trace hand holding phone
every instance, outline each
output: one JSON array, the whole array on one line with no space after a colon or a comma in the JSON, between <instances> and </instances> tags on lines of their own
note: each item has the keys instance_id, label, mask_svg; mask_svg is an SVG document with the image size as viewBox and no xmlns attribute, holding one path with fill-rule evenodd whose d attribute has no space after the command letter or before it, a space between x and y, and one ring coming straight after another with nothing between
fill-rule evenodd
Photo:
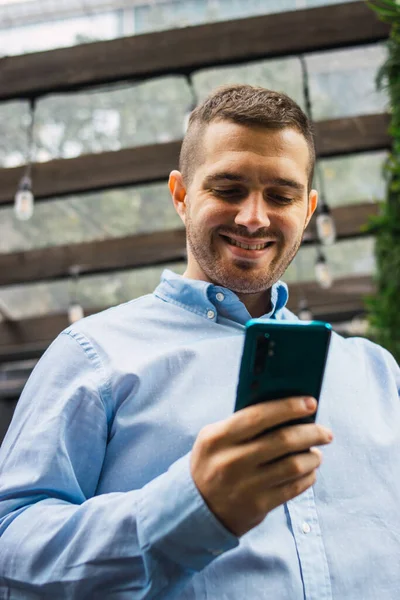
<instances>
[{"instance_id":1,"label":"hand holding phone","mask_svg":"<svg viewBox=\"0 0 400 600\"><path fill-rule=\"evenodd\" d=\"M227 419L203 428L194 444L191 457L191 473L195 483L210 509L226 528L239 537L260 523L269 511L303 492L314 483L317 469L321 462L321 453L315 446L331 443L332 437L331 431L314 422L330 337L330 327L320 323L306 324L262 321L256 319L248 323L238 385L235 413Z\"/></svg>"},{"instance_id":2,"label":"hand holding phone","mask_svg":"<svg viewBox=\"0 0 400 600\"><path fill-rule=\"evenodd\" d=\"M331 443L332 436L329 430L314 423L290 426L284 426L288 422L304 418L314 413L316 409L316 400L301 398L289 398L255 404L236 412L227 419L207 426L200 431L191 452L191 472L194 482L209 508L225 527L239 537L259 524L271 510L300 494L315 482L316 470L321 462L321 454L315 446Z\"/></svg>"}]
</instances>

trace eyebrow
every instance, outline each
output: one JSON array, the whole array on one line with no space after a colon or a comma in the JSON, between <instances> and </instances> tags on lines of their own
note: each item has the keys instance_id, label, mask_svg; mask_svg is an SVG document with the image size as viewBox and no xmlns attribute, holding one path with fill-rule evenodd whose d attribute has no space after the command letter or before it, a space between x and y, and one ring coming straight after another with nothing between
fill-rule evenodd
<instances>
[{"instance_id":1,"label":"eyebrow","mask_svg":"<svg viewBox=\"0 0 400 600\"><path fill-rule=\"evenodd\" d=\"M229 172L217 172L206 177L204 181L204 185L214 184L217 182L225 180L226 181L230 181L238 183L250 183L250 178L242 175ZM270 178L265 180L265 184L273 185L279 187L284 187L293 189L297 191L303 192L305 188L303 184L295 180L286 178L278 177Z\"/></svg>"}]
</instances>

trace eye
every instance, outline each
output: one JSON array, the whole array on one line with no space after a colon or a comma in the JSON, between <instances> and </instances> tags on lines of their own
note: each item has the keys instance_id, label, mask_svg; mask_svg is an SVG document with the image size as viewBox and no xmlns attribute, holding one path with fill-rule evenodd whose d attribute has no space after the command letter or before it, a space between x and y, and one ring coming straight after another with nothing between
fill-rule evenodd
<instances>
[{"instance_id":1,"label":"eye","mask_svg":"<svg viewBox=\"0 0 400 600\"><path fill-rule=\"evenodd\" d=\"M214 195L221 198L228 199L236 199L242 198L245 194L245 193L242 189L238 188L215 188L211 190L213 194Z\"/></svg>"},{"instance_id":2,"label":"eye","mask_svg":"<svg viewBox=\"0 0 400 600\"><path fill-rule=\"evenodd\" d=\"M269 193L269 197L274 201L281 204L288 204L292 202L293 200L292 198L280 195L279 194Z\"/></svg>"}]
</instances>

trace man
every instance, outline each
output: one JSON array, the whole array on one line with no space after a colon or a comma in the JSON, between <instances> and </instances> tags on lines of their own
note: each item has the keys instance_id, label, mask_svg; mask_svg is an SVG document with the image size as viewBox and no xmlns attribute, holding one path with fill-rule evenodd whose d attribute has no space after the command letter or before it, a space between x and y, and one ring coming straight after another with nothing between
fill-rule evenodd
<instances>
[{"instance_id":1,"label":"man","mask_svg":"<svg viewBox=\"0 0 400 600\"><path fill-rule=\"evenodd\" d=\"M62 333L42 358L25 387L0 455L0 566L2 598L135 599L141 598L218 599L397 599L400 591L400 436L399 369L391 355L369 341L333 336L318 415L319 424L273 427L316 411L316 402L310 398L292 398L264 403L233 413L245 323L251 316L295 320L286 308L287 288L279 280L298 249L305 229L317 205L317 192L311 189L314 149L310 125L300 108L285 95L240 84L215 90L192 114L181 152L180 171L172 171L169 184L174 204L187 229L188 265L184 278L165 271L155 293L83 320Z\"/></svg>"}]
</instances>

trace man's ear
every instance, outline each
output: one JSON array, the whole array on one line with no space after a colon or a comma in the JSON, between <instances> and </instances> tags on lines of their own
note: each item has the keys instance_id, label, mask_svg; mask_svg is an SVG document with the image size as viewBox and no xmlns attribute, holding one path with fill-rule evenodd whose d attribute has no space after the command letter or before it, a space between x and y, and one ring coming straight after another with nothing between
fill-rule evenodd
<instances>
[{"instance_id":1,"label":"man's ear","mask_svg":"<svg viewBox=\"0 0 400 600\"><path fill-rule=\"evenodd\" d=\"M186 210L187 206L186 201L186 189L183 180L182 174L178 170L174 170L170 173L168 185L174 206L176 211L184 223L186 218Z\"/></svg>"},{"instance_id":2,"label":"man's ear","mask_svg":"<svg viewBox=\"0 0 400 600\"><path fill-rule=\"evenodd\" d=\"M314 189L312 189L309 194L307 213L305 227L307 227L311 218L317 207L318 201L318 192Z\"/></svg>"}]
</instances>

